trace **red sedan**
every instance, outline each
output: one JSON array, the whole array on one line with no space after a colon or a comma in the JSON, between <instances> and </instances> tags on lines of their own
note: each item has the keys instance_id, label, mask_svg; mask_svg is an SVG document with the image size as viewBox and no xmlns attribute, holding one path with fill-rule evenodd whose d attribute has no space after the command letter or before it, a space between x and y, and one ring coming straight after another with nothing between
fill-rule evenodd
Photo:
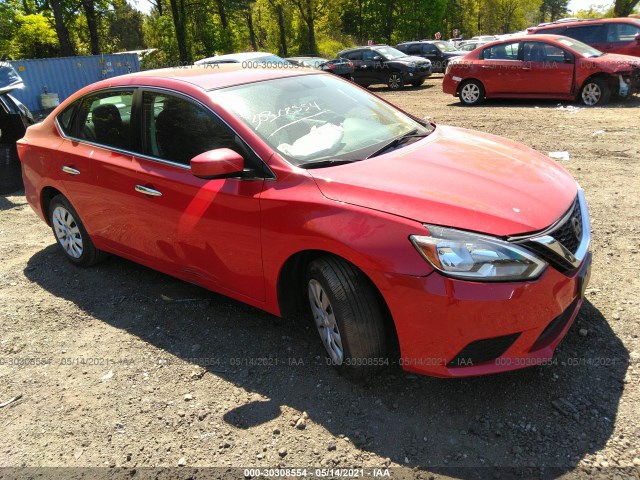
<instances>
[{"instance_id":1,"label":"red sedan","mask_svg":"<svg viewBox=\"0 0 640 480\"><path fill-rule=\"evenodd\" d=\"M351 377L362 377L393 361L410 371L440 376L477 375L521 368L548 360L572 323L582 303L590 265L590 224L584 194L566 170L538 152L500 137L422 122L352 83L321 72L294 70L253 70L231 66L153 71L105 80L81 90L59 106L44 122L31 127L19 145L28 203L50 225L63 254L77 266L90 266L112 253L279 315L306 310L315 323L329 362ZM401 356L391 359L390 347L398 342Z\"/></svg>"},{"instance_id":2,"label":"red sedan","mask_svg":"<svg viewBox=\"0 0 640 480\"><path fill-rule=\"evenodd\" d=\"M625 55L605 54L579 41L567 37L552 35L537 35L511 38L488 44L469 53L461 59L450 62L443 81L443 92L457 96L464 105L477 105L487 98L544 98L564 100L580 100L587 106L604 105L613 94L624 97L640 91L640 59Z\"/></svg>"}]
</instances>

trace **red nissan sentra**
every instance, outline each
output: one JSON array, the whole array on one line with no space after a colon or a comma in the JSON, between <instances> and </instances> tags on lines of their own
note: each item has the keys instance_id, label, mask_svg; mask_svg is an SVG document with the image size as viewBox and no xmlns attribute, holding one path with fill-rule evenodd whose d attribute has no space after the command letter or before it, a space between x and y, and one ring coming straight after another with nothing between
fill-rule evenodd
<instances>
[{"instance_id":1,"label":"red nissan sentra","mask_svg":"<svg viewBox=\"0 0 640 480\"><path fill-rule=\"evenodd\" d=\"M513 370L549 360L579 311L590 272L590 223L584 193L565 169L532 149L497 136L432 124L415 118L352 83L321 72L294 70L255 70L232 66L152 71L101 81L76 93L18 142L28 202L51 227L63 254L76 265L89 266L113 253L281 316L305 310L315 322L330 363L350 377L363 377L393 361L410 371L439 376L468 376ZM390 358L389 349L398 339L400 358Z\"/></svg>"}]
</instances>

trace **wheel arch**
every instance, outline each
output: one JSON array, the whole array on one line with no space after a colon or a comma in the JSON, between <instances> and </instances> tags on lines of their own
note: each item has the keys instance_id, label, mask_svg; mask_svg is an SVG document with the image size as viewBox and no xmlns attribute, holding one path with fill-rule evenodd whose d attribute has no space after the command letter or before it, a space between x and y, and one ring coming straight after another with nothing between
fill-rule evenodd
<instances>
[{"instance_id":1,"label":"wheel arch","mask_svg":"<svg viewBox=\"0 0 640 480\"><path fill-rule=\"evenodd\" d=\"M485 94L485 96L487 95L487 91L486 87L483 82L479 79L475 77L467 77L469 78L464 78L459 84L456 90L456 96L459 96L460 90L462 86L466 83L470 81L476 81L481 84L484 90Z\"/></svg>"},{"instance_id":2,"label":"wheel arch","mask_svg":"<svg viewBox=\"0 0 640 480\"><path fill-rule=\"evenodd\" d=\"M305 299L306 290L304 282L308 265L317 258L327 255L339 258L349 263L359 270L372 287L375 293L384 318L386 336L389 342L390 351L399 351L397 330L388 306L379 288L366 272L356 264L343 256L324 250L306 250L293 253L281 266L277 279L276 292L280 314L284 317L290 317L305 311L306 304Z\"/></svg>"},{"instance_id":3,"label":"wheel arch","mask_svg":"<svg viewBox=\"0 0 640 480\"><path fill-rule=\"evenodd\" d=\"M603 72L597 72L585 78L579 87L577 93L579 95L585 85L590 81L596 79L600 79L606 82L611 86L613 82L616 78L614 74Z\"/></svg>"},{"instance_id":4,"label":"wheel arch","mask_svg":"<svg viewBox=\"0 0 640 480\"><path fill-rule=\"evenodd\" d=\"M46 186L41 190L40 197L40 207L42 212L42 216L45 220L50 227L49 212L49 207L52 200L55 196L60 195L64 195L61 191L51 186Z\"/></svg>"}]
</instances>

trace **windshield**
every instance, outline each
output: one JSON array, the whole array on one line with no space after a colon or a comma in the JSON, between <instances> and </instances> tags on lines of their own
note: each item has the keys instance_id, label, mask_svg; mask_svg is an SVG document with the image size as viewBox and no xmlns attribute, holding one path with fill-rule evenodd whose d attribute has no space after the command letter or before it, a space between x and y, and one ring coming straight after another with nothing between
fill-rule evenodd
<instances>
[{"instance_id":1,"label":"windshield","mask_svg":"<svg viewBox=\"0 0 640 480\"><path fill-rule=\"evenodd\" d=\"M440 42L434 42L437 47L443 52L453 52L457 51L455 47L450 43L448 42L442 41Z\"/></svg>"},{"instance_id":2,"label":"windshield","mask_svg":"<svg viewBox=\"0 0 640 480\"><path fill-rule=\"evenodd\" d=\"M406 57L406 54L392 47L384 46L386 47L377 47L373 50L377 53L385 57L386 59L391 60L399 58Z\"/></svg>"},{"instance_id":3,"label":"windshield","mask_svg":"<svg viewBox=\"0 0 640 480\"><path fill-rule=\"evenodd\" d=\"M572 49L586 58L592 58L602 56L604 53L586 44L574 39L566 37L564 37L560 39L559 38L558 42Z\"/></svg>"},{"instance_id":4,"label":"windshield","mask_svg":"<svg viewBox=\"0 0 640 480\"><path fill-rule=\"evenodd\" d=\"M363 160L394 139L409 133L426 134L432 130L431 125L424 126L363 89L329 75L301 75L241 85L213 91L209 94L215 102L240 119L275 151L292 164L299 166L325 160L350 161Z\"/></svg>"}]
</instances>

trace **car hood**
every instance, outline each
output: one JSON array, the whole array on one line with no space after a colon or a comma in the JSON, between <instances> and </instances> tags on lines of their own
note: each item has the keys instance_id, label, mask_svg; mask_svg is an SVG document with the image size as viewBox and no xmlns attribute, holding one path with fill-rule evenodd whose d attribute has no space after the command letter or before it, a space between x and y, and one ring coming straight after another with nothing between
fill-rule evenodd
<instances>
[{"instance_id":1,"label":"car hood","mask_svg":"<svg viewBox=\"0 0 640 480\"><path fill-rule=\"evenodd\" d=\"M398 58L392 61L398 62L407 63L418 63L416 64L425 63L431 63L431 60L416 56L406 56L404 57Z\"/></svg>"},{"instance_id":2,"label":"car hood","mask_svg":"<svg viewBox=\"0 0 640 480\"><path fill-rule=\"evenodd\" d=\"M566 170L545 156L521 144L496 136L453 127L438 126L433 133L424 139L386 154L363 161L326 168L309 170L323 195L327 198L397 215L421 222L447 226L502 236L522 234L542 230L556 221L567 211L577 194L577 184Z\"/></svg>"}]
</instances>

